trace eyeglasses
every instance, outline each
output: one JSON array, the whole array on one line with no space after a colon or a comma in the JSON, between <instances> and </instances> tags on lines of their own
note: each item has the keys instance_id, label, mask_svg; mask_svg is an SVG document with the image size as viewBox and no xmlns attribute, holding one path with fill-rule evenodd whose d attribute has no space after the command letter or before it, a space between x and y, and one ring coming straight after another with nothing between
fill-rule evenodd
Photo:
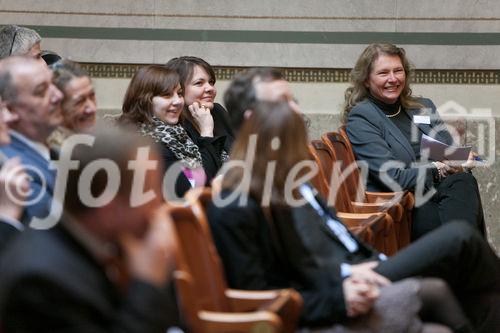
<instances>
[{"instance_id":1,"label":"eyeglasses","mask_svg":"<svg viewBox=\"0 0 500 333\"><path fill-rule=\"evenodd\" d=\"M12 55L13 48L15 41L15 40L17 36L18 30L16 29L13 37L9 53L9 56Z\"/></svg>"}]
</instances>

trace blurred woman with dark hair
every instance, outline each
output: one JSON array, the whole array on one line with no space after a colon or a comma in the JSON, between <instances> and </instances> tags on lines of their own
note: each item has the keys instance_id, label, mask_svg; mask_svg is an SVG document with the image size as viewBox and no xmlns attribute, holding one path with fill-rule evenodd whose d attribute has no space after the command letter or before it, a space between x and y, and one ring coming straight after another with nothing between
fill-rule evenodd
<instances>
[{"instance_id":1,"label":"blurred woman with dark hair","mask_svg":"<svg viewBox=\"0 0 500 333\"><path fill-rule=\"evenodd\" d=\"M216 79L215 72L211 65L201 58L190 56L182 56L168 61L166 66L176 71L180 78L181 86L184 92L185 104L185 108L183 125L196 144L203 137L213 137L219 140L222 145L222 149L220 158L222 162L227 160L234 139L234 135L229 120L227 112L222 105L214 102L217 92L215 85Z\"/></svg>"},{"instance_id":2,"label":"blurred woman with dark hair","mask_svg":"<svg viewBox=\"0 0 500 333\"><path fill-rule=\"evenodd\" d=\"M313 176L318 166L309 160L307 131L302 117L291 109L288 103L257 103L238 133L222 183L222 192L206 210L215 243L225 268L228 283L231 288L256 290L294 288L300 293L305 303L300 325L310 327L336 325L331 332L475 332L454 296L461 300L464 306L472 304L467 297L485 295L494 310L498 304L500 268L494 252L475 230L459 223L450 223L388 258L353 236L307 181ZM435 322L443 325L421 324L418 315L426 322ZM419 276L427 277L423 279L402 279ZM464 238L458 245L456 235ZM482 309L481 321L486 317Z\"/></svg>"},{"instance_id":3,"label":"blurred woman with dark hair","mask_svg":"<svg viewBox=\"0 0 500 333\"><path fill-rule=\"evenodd\" d=\"M184 195L190 188L208 185L217 172L220 165L220 151L214 143L212 138L199 139L195 144L181 124L184 101L183 93L177 72L160 65L151 65L140 68L134 75L126 92L122 109L123 113L119 119L121 123L135 124L143 135L152 137L154 141L160 144L163 158L167 170L179 161L181 165L181 171L175 181L175 195L179 197ZM168 186L167 191L169 197L172 198L172 189ZM201 130L205 131L209 125L201 124ZM168 179L167 185L173 183Z\"/></svg>"}]
</instances>

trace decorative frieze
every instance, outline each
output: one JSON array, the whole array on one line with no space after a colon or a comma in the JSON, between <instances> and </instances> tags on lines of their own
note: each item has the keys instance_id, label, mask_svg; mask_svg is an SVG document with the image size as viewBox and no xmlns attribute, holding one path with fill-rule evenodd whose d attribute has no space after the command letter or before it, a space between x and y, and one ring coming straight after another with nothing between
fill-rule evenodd
<instances>
[{"instance_id":1,"label":"decorative frieze","mask_svg":"<svg viewBox=\"0 0 500 333\"><path fill-rule=\"evenodd\" d=\"M416 70L413 82L419 84L469 84L496 85L500 84L500 70ZM350 69L340 68L282 68L285 75L290 82L305 83L345 83L349 82L349 77ZM100 78L131 78L135 71L143 64L122 64L100 63L82 63L82 65L89 73L91 77ZM217 80L231 80L235 74L246 69L246 67L234 67L214 66Z\"/></svg>"}]
</instances>

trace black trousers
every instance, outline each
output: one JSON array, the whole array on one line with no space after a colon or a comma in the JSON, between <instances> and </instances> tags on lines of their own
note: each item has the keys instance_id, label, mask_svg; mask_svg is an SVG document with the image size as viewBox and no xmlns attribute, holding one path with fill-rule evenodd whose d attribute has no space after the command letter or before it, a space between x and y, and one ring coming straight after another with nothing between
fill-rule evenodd
<instances>
[{"instance_id":1,"label":"black trousers","mask_svg":"<svg viewBox=\"0 0 500 333\"><path fill-rule=\"evenodd\" d=\"M415 207L413 212L412 239L414 240L444 224L454 221L464 221L475 227L485 236L485 225L480 195L477 182L474 176L471 173L463 172L448 176L441 183L434 185L437 192L429 201L419 207Z\"/></svg>"},{"instance_id":2,"label":"black trousers","mask_svg":"<svg viewBox=\"0 0 500 333\"><path fill-rule=\"evenodd\" d=\"M385 261L380 263L375 270L393 281L397 281L409 277L420 276L441 278L447 282L457 297L476 328L482 332L500 332L500 260L482 236L466 222L451 222L427 234Z\"/></svg>"}]
</instances>

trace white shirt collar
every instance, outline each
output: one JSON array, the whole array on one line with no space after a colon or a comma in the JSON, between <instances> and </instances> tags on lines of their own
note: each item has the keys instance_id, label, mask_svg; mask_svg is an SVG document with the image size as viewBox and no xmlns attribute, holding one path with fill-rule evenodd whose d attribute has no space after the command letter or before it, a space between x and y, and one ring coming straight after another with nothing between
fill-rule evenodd
<instances>
[{"instance_id":1,"label":"white shirt collar","mask_svg":"<svg viewBox=\"0 0 500 333\"><path fill-rule=\"evenodd\" d=\"M1 213L0 214L0 220L5 223L10 225L17 229L17 230L22 231L24 230L24 227L22 223L17 220L10 217Z\"/></svg>"},{"instance_id":2,"label":"white shirt collar","mask_svg":"<svg viewBox=\"0 0 500 333\"><path fill-rule=\"evenodd\" d=\"M50 161L50 151L48 147L44 144L37 142L34 141L28 138L24 135L16 131L11 129L10 134L30 147L35 151L39 153L45 160Z\"/></svg>"}]
</instances>

